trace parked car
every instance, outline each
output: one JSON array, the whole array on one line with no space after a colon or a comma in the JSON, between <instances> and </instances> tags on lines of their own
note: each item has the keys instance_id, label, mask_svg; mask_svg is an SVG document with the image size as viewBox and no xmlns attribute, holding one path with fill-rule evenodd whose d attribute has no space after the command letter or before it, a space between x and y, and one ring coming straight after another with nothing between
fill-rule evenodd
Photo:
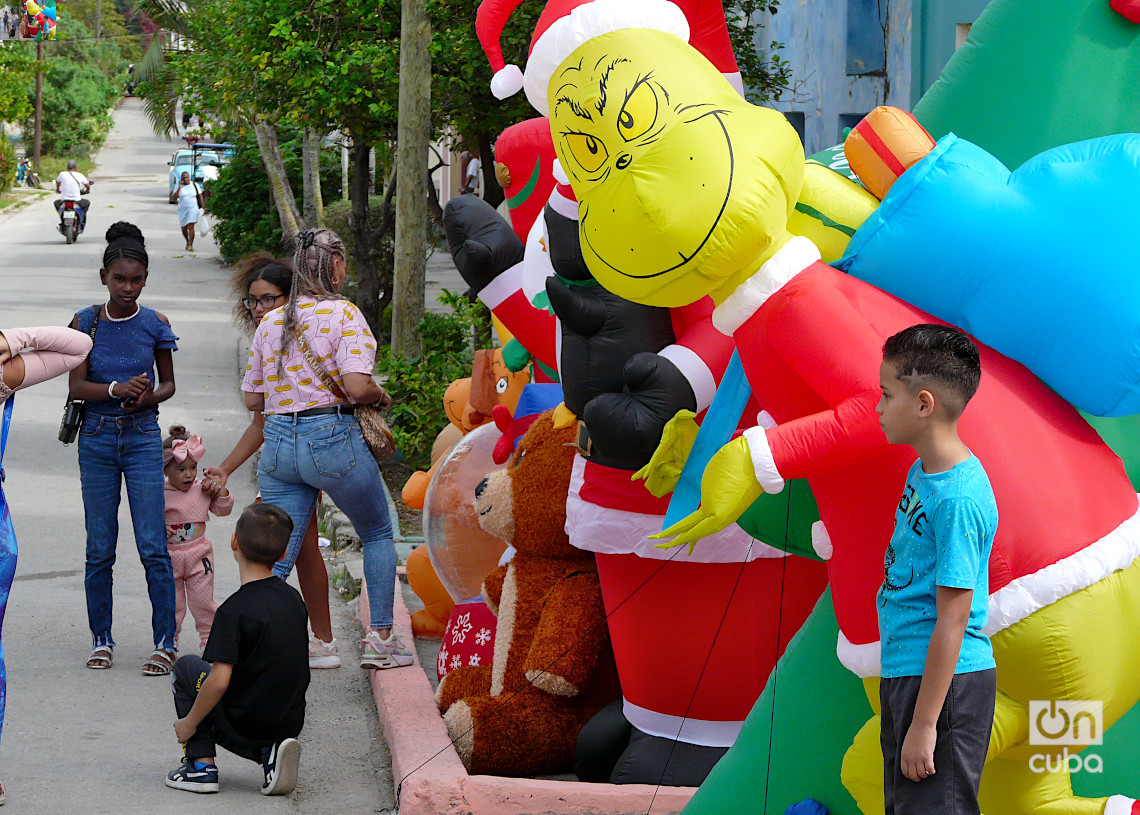
<instances>
[{"instance_id":1,"label":"parked car","mask_svg":"<svg viewBox=\"0 0 1140 815\"><path fill-rule=\"evenodd\" d=\"M177 203L177 192L182 172L191 172L192 179L200 185L206 180L216 177L216 170L220 170L236 153L236 146L228 143L197 143L192 148L176 150L168 164L171 168L169 180L169 202L173 204ZM207 171L206 167L213 167L215 171Z\"/></svg>"}]
</instances>

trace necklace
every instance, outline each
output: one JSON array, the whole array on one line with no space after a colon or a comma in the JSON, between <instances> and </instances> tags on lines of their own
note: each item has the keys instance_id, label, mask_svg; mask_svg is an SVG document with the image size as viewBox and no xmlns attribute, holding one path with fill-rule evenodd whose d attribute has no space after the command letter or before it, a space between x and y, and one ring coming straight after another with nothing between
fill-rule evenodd
<instances>
[{"instance_id":1,"label":"necklace","mask_svg":"<svg viewBox=\"0 0 1140 815\"><path fill-rule=\"evenodd\" d=\"M106 319L112 322L123 322L131 319L139 314L141 307L136 301L136 311L128 316L116 318L111 316L109 310L110 300L104 307L104 312L106 315Z\"/></svg>"}]
</instances>

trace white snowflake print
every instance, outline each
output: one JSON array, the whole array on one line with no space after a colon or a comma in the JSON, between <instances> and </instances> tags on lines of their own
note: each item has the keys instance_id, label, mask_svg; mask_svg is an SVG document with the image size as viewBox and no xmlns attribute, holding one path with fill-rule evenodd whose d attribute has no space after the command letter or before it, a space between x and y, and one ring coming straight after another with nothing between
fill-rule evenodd
<instances>
[{"instance_id":1,"label":"white snowflake print","mask_svg":"<svg viewBox=\"0 0 1140 815\"><path fill-rule=\"evenodd\" d=\"M483 627L478 633L475 638L476 643L481 646L485 646L489 641L491 637L491 629Z\"/></svg>"},{"instance_id":2,"label":"white snowflake print","mask_svg":"<svg viewBox=\"0 0 1140 815\"><path fill-rule=\"evenodd\" d=\"M470 657L469 662L469 666L477 666L481 665L481 657L477 654L475 654Z\"/></svg>"},{"instance_id":3,"label":"white snowflake print","mask_svg":"<svg viewBox=\"0 0 1140 815\"><path fill-rule=\"evenodd\" d=\"M451 669L453 670L458 669L461 665L461 659L458 655L454 655L451 660Z\"/></svg>"},{"instance_id":4,"label":"white snowflake print","mask_svg":"<svg viewBox=\"0 0 1140 815\"><path fill-rule=\"evenodd\" d=\"M437 670L442 673L446 670L448 655L446 648L441 648L437 660Z\"/></svg>"},{"instance_id":5,"label":"white snowflake print","mask_svg":"<svg viewBox=\"0 0 1140 815\"><path fill-rule=\"evenodd\" d=\"M471 613L469 612L456 618L452 631L452 644L460 643L464 643L467 633L469 633L473 626L470 620Z\"/></svg>"}]
</instances>

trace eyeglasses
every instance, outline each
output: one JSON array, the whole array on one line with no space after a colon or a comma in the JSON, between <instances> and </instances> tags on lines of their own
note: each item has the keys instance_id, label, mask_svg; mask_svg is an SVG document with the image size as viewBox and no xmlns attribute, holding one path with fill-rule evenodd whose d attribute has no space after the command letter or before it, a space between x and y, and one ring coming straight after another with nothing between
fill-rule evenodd
<instances>
[{"instance_id":1,"label":"eyeglasses","mask_svg":"<svg viewBox=\"0 0 1140 815\"><path fill-rule=\"evenodd\" d=\"M273 307L277 300L286 296L283 293L278 295L265 295L259 298L249 296L242 298L241 302L251 312L259 306L267 309Z\"/></svg>"}]
</instances>

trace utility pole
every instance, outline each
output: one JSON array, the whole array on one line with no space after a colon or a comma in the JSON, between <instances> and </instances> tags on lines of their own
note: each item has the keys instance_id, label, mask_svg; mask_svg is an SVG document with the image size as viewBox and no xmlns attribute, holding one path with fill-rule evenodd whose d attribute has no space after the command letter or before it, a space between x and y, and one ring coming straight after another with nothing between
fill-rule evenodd
<instances>
[{"instance_id":1,"label":"utility pole","mask_svg":"<svg viewBox=\"0 0 1140 815\"><path fill-rule=\"evenodd\" d=\"M42 133L43 72L44 48L43 41L37 41L37 68L35 90L35 118L33 164L33 168L36 173L40 172Z\"/></svg>"},{"instance_id":2,"label":"utility pole","mask_svg":"<svg viewBox=\"0 0 1140 815\"><path fill-rule=\"evenodd\" d=\"M430 129L431 31L423 0L402 0L398 126L395 251L392 332L391 350L407 359L414 359L422 353L418 325L424 310L427 227L427 163Z\"/></svg>"}]
</instances>

